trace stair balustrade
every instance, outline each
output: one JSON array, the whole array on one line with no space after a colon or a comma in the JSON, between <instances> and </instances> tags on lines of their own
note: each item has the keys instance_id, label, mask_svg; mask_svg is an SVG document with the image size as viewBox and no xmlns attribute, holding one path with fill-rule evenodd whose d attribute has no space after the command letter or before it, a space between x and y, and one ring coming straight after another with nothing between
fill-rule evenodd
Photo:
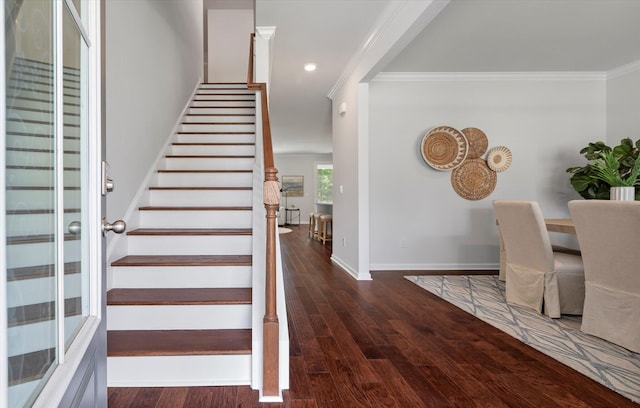
<instances>
[{"instance_id":1,"label":"stair balustrade","mask_svg":"<svg viewBox=\"0 0 640 408\"><path fill-rule=\"evenodd\" d=\"M264 166L265 174L263 196L266 212L267 226L266 230L265 313L263 320L263 395L267 397L279 396L279 324L277 312L276 267L276 251L277 213L280 203L280 190L277 175L278 171L274 163L267 95L267 87L265 83L254 83L254 44L255 34L251 34L250 41L249 66L247 80L248 88L260 92L261 100Z\"/></svg>"}]
</instances>

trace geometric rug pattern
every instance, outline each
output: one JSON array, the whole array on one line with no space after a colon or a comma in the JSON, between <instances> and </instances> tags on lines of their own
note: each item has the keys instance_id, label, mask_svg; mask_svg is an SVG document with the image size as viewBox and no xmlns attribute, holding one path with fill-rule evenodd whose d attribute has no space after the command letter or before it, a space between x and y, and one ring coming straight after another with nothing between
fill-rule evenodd
<instances>
[{"instance_id":1,"label":"geometric rug pattern","mask_svg":"<svg viewBox=\"0 0 640 408\"><path fill-rule=\"evenodd\" d=\"M640 355L602 339L580 332L580 316L563 315L561 319L552 319L527 308L506 303L504 282L500 281L496 275L480 275L466 276L440 275L436 276L405 276L408 280L517 339L636 402L640 403Z\"/></svg>"}]
</instances>

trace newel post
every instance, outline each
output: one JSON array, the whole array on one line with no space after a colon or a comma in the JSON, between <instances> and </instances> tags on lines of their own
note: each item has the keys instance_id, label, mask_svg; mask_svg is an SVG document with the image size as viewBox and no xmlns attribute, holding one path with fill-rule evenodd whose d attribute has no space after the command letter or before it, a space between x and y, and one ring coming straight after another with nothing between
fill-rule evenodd
<instances>
[{"instance_id":1,"label":"newel post","mask_svg":"<svg viewBox=\"0 0 640 408\"><path fill-rule=\"evenodd\" d=\"M266 209L267 229L266 255L265 312L263 323L263 396L279 396L279 324L276 306L276 236L277 224L276 215L280 202L280 192L276 168L271 167L265 169L264 194L264 204Z\"/></svg>"}]
</instances>

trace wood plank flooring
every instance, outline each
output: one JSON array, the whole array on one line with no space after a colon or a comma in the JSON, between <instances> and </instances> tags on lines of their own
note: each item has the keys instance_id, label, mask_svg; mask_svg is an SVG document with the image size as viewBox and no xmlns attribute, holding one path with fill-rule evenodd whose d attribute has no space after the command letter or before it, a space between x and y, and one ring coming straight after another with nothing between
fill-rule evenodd
<instances>
[{"instance_id":1,"label":"wood plank flooring","mask_svg":"<svg viewBox=\"0 0 640 408\"><path fill-rule=\"evenodd\" d=\"M331 246L307 238L307 228L303 225L281 236L290 334L291 382L282 404L259 404L257 392L245 387L109 388L109 408L142 407L200 408L243 407L331 408L374 407L522 407L537 408L582 407L634 407L638 405L431 294L402 278L403 272L373 272L373 281L357 282L330 262Z\"/></svg>"}]
</instances>

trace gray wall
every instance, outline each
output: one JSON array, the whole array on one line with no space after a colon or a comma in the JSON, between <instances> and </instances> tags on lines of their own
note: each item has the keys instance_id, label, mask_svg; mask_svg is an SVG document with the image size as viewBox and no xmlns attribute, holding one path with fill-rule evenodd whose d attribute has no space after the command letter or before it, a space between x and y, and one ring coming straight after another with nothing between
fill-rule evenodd
<instances>
[{"instance_id":1,"label":"gray wall","mask_svg":"<svg viewBox=\"0 0 640 408\"><path fill-rule=\"evenodd\" d=\"M370 187L371 269L478 269L496 268L498 261L498 241L491 201L498 198L538 200L546 217L553 218L568 217L567 201L580 197L572 189L565 168L581 163L580 149L590 141L601 139L606 132L606 82L604 78L591 80L574 79L542 80L534 77L520 80L504 80L496 73L492 78L433 80L407 82L389 81L372 83L370 87ZM497 175L497 187L489 197L474 202L457 196L451 185L451 173L436 171L426 164L420 153L421 140L429 128L447 124L456 128L475 127L482 129L488 136L489 148L501 145L507 146L513 154L512 167Z\"/></svg>"},{"instance_id":2,"label":"gray wall","mask_svg":"<svg viewBox=\"0 0 640 408\"><path fill-rule=\"evenodd\" d=\"M110 175L115 183L115 191L107 196L107 214L110 221L125 217L138 190L169 136L173 132L180 115L192 92L202 78L203 64L203 9L201 0L111 0L106 2L106 73L106 118L107 160L110 164Z\"/></svg>"}]
</instances>

